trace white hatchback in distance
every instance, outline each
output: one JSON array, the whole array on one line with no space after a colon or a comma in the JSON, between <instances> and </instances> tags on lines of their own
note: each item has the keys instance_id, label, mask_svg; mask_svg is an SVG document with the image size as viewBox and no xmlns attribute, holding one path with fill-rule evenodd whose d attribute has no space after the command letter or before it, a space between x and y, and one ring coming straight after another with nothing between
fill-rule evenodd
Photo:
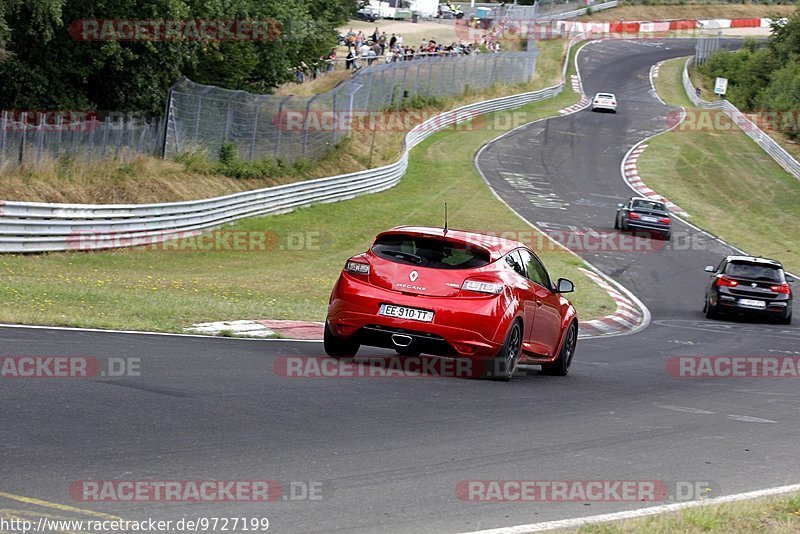
<instances>
[{"instance_id":1,"label":"white hatchback in distance","mask_svg":"<svg viewBox=\"0 0 800 534\"><path fill-rule=\"evenodd\" d=\"M594 97L592 101L592 111L601 110L608 110L616 114L617 104L617 100L615 95L611 93L597 93Z\"/></svg>"}]
</instances>

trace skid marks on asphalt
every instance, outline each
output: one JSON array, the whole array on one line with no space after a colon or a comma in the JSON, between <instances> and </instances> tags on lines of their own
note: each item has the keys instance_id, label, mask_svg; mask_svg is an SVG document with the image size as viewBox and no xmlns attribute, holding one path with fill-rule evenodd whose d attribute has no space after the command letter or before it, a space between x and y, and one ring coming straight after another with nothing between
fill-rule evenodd
<instances>
[{"instance_id":1,"label":"skid marks on asphalt","mask_svg":"<svg viewBox=\"0 0 800 534\"><path fill-rule=\"evenodd\" d=\"M566 210L569 204L562 199L555 193L547 176L543 175L528 173L524 174L511 172L499 171L499 175L503 178L506 183L517 191L533 205L538 208L551 209Z\"/></svg>"},{"instance_id":2,"label":"skid marks on asphalt","mask_svg":"<svg viewBox=\"0 0 800 534\"><path fill-rule=\"evenodd\" d=\"M96 520L120 520L117 516L44 500L0 491L0 518L10 522L30 522L38 532L54 532L68 534L93 534L90 530L71 531L68 522ZM52 522L64 522L59 525ZM20 532L18 528L13 532ZM73 522L72 528L76 527Z\"/></svg>"}]
</instances>

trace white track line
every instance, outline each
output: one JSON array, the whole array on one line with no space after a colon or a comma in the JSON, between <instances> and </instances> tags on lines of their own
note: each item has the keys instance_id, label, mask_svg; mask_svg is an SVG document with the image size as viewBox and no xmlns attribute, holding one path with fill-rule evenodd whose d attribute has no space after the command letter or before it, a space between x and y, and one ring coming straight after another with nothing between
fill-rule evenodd
<instances>
[{"instance_id":1,"label":"white track line","mask_svg":"<svg viewBox=\"0 0 800 534\"><path fill-rule=\"evenodd\" d=\"M470 532L470 534L523 534L561 529L576 528L589 524L603 523L644 517L687 509L741 501L800 491L800 484L795 484L706 499L656 506L612 513L559 520Z\"/></svg>"},{"instance_id":2,"label":"white track line","mask_svg":"<svg viewBox=\"0 0 800 534\"><path fill-rule=\"evenodd\" d=\"M589 269L602 278L641 309L642 321L637 327L627 331L615 332L605 334L585 336L586 338L601 337L605 338L633 334L638 332L647 327L651 321L651 313L641 300L636 297L631 291L580 256L576 253L557 241L524 217L506 202L493 188L480 167L478 163L480 156L486 148L518 130L536 123L547 120L566 116L576 113L581 110L574 110L565 114L541 118L519 126L487 142L478 150L473 159L474 166L494 196L511 211L532 228L536 230L557 246L581 260ZM586 42L576 53L574 60L576 72L580 79L580 73L578 62L579 55L585 47L593 43L601 42L601 40Z\"/></svg>"},{"instance_id":3,"label":"white track line","mask_svg":"<svg viewBox=\"0 0 800 534\"><path fill-rule=\"evenodd\" d=\"M211 339L224 339L240 341L246 340L248 341L271 342L300 342L321 343L323 340L314 340L274 338L256 338L219 336L196 334L139 331L133 330L99 329L93 328L65 327L38 325L25 325L0 323L0 328L23 329L88 332L116 334L125 334L181 337Z\"/></svg>"}]
</instances>

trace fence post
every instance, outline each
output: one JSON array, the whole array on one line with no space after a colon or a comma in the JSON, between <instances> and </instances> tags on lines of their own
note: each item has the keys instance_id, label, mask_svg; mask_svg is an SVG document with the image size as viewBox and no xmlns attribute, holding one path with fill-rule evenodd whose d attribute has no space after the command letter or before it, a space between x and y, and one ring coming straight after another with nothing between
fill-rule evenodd
<instances>
[{"instance_id":1,"label":"fence post","mask_svg":"<svg viewBox=\"0 0 800 534\"><path fill-rule=\"evenodd\" d=\"M278 126L278 131L276 137L275 156L276 160L280 158L281 142L282 134L284 126L284 121L282 116L284 105L288 100L292 98L291 96L287 96L279 102L278 113L277 112L278 120L277 122Z\"/></svg>"},{"instance_id":2,"label":"fence post","mask_svg":"<svg viewBox=\"0 0 800 534\"><path fill-rule=\"evenodd\" d=\"M192 143L196 144L199 137L200 121L202 110L202 95L197 95L196 117L196 121L194 134L192 139Z\"/></svg>"},{"instance_id":3,"label":"fence post","mask_svg":"<svg viewBox=\"0 0 800 534\"><path fill-rule=\"evenodd\" d=\"M226 115L225 126L223 134L223 143L228 142L233 115L232 111L232 107L233 103L232 100L228 100L226 111Z\"/></svg>"},{"instance_id":4,"label":"fence post","mask_svg":"<svg viewBox=\"0 0 800 534\"><path fill-rule=\"evenodd\" d=\"M105 158L108 144L109 127L110 123L107 117L103 122L103 147L102 151L101 158Z\"/></svg>"},{"instance_id":5,"label":"fence post","mask_svg":"<svg viewBox=\"0 0 800 534\"><path fill-rule=\"evenodd\" d=\"M258 98L254 106L255 113L254 114L253 123L252 134L249 153L249 160L254 160L254 155L257 133L259 113L260 109L260 102L261 98Z\"/></svg>"},{"instance_id":6,"label":"fence post","mask_svg":"<svg viewBox=\"0 0 800 534\"><path fill-rule=\"evenodd\" d=\"M36 131L34 136L36 145L35 160L37 163L41 161L43 145L44 145L45 125L46 119L44 113L38 113L36 119Z\"/></svg>"},{"instance_id":7,"label":"fence post","mask_svg":"<svg viewBox=\"0 0 800 534\"><path fill-rule=\"evenodd\" d=\"M394 103L395 97L395 82L397 74L397 67L393 65L392 72L392 79L390 83L389 92L390 97L389 102L387 107L392 108Z\"/></svg>"},{"instance_id":8,"label":"fence post","mask_svg":"<svg viewBox=\"0 0 800 534\"><path fill-rule=\"evenodd\" d=\"M20 128L22 133L19 148L18 159L18 163L22 164L24 159L27 134L27 112L22 112L21 117Z\"/></svg>"},{"instance_id":9,"label":"fence post","mask_svg":"<svg viewBox=\"0 0 800 534\"><path fill-rule=\"evenodd\" d=\"M308 139L310 123L310 114L311 106L316 97L316 96L309 99L306 108L305 118L303 130L303 140L302 157L305 158L307 153Z\"/></svg>"},{"instance_id":10,"label":"fence post","mask_svg":"<svg viewBox=\"0 0 800 534\"><path fill-rule=\"evenodd\" d=\"M4 154L5 148L7 131L8 127L8 112L4 110L0 119L0 155Z\"/></svg>"},{"instance_id":11,"label":"fence post","mask_svg":"<svg viewBox=\"0 0 800 534\"><path fill-rule=\"evenodd\" d=\"M331 146L335 146L337 142L338 137L337 133L341 123L341 117L337 116L337 98L339 90L338 87L333 91L332 98L332 106L333 123L332 142Z\"/></svg>"}]
</instances>

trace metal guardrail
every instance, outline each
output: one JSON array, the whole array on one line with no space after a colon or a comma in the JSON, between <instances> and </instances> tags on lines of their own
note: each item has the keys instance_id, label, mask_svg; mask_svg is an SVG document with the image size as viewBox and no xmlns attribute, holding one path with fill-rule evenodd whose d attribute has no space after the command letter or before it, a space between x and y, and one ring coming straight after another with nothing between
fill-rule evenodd
<instances>
[{"instance_id":1,"label":"metal guardrail","mask_svg":"<svg viewBox=\"0 0 800 534\"><path fill-rule=\"evenodd\" d=\"M276 214L317 203L334 202L388 189L397 184L407 169L410 150L434 133L482 114L511 109L555 96L564 89L564 76L558 85L537 91L508 96L467 105L438 115L416 126L406 134L404 152L397 162L374 169L201 200L155 204L113 205L90 205L0 201L0 253L17 253L74 250L92 250L145 245L188 236L240 219L257 215ZM589 34L581 34L570 39L563 72L567 69L570 51L576 43L586 39Z\"/></svg>"},{"instance_id":2,"label":"metal guardrail","mask_svg":"<svg viewBox=\"0 0 800 534\"><path fill-rule=\"evenodd\" d=\"M800 163L767 134L764 132L743 113L727 100L723 99L715 102L709 102L702 99L697 95L688 73L689 66L694 62L694 58L690 56L685 63L682 76L684 88L689 98L695 106L707 109L721 110L749 137L754 141L785 170L796 178L800 180Z\"/></svg>"}]
</instances>

